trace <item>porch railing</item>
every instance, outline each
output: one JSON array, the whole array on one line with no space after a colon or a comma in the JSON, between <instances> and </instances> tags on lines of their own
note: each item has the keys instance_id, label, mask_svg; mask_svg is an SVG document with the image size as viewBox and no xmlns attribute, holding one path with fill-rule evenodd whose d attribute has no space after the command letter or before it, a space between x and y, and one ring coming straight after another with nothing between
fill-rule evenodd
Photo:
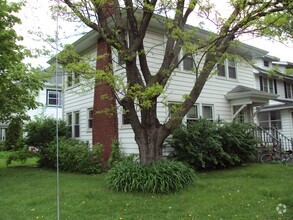
<instances>
[{"instance_id":1,"label":"porch railing","mask_svg":"<svg viewBox=\"0 0 293 220\"><path fill-rule=\"evenodd\" d=\"M287 137L280 132L275 128L273 128L265 129L259 126L256 126L255 133L256 138L258 139L263 147L275 147L282 151L292 150L293 148L293 140Z\"/></svg>"}]
</instances>

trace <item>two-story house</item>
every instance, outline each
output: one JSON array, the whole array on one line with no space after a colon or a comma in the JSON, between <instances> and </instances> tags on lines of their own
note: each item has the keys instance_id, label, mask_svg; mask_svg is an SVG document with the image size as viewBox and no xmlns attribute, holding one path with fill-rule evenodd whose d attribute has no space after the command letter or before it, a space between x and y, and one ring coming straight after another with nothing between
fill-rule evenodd
<instances>
[{"instance_id":1,"label":"two-story house","mask_svg":"<svg viewBox=\"0 0 293 220\"><path fill-rule=\"evenodd\" d=\"M256 60L256 67L254 71L255 77L256 89L273 94L277 94L278 96L275 100L270 100L269 104L260 109L257 115L257 120L259 125L270 133L274 137L275 137L281 141L284 149L288 149L292 148L293 132L293 78L290 74L286 74L286 70L293 68L293 63L282 61L275 57L269 56L265 56Z\"/></svg>"},{"instance_id":2,"label":"two-story house","mask_svg":"<svg viewBox=\"0 0 293 220\"><path fill-rule=\"evenodd\" d=\"M184 119L185 122L190 121L194 121L200 118L205 118L211 120L223 120L229 122L237 119L238 120L257 123L256 118L256 114L262 109L261 115L264 111L264 107L268 105L270 101L278 98L280 96L275 91L276 83L272 82L273 88L272 92L269 82L266 86L260 87L259 76L264 73L258 73L252 64L254 60L262 60L268 52L258 48L245 44L239 44L239 47L230 50L229 53L242 54L246 58L237 60L228 59L214 67L215 73L206 83L200 96L194 105L190 110ZM121 106L117 105L117 112L112 118L95 114L96 105L105 105L106 100L93 101L104 93L110 93L106 86L93 87L85 90L81 86L83 79L73 73L66 73L64 83L64 118L72 129L72 137L85 141L91 144L98 142L103 144L108 150L113 139L117 137L120 142L121 147L125 153L138 153L138 149L134 138L134 134ZM177 67L161 98L159 102L157 113L161 122L164 122L169 116L170 112L166 102L170 104L182 101L182 97L189 92L196 79L194 72L194 63L200 62L199 56L194 54L185 58ZM75 42L73 44L77 53L96 56L107 50L112 56L112 61L114 74L119 74L122 70L116 51L110 48L106 48L103 42L99 42L100 37L95 31L91 31ZM165 34L162 28L156 25L150 25L144 40L148 62L150 63L151 71L157 72L164 55L164 50ZM207 37L209 33L203 30L199 30L197 34L199 38ZM97 69L101 65L98 60ZM260 125L264 124L260 119Z\"/></svg>"},{"instance_id":3,"label":"two-story house","mask_svg":"<svg viewBox=\"0 0 293 220\"><path fill-rule=\"evenodd\" d=\"M27 111L27 114L30 118L32 120L36 117L42 117L40 116L56 118L58 114L58 119L62 119L63 112L62 111L63 94L62 93L62 76L60 75L61 76L53 77L45 83L42 89L38 91L38 96L36 97L36 101L42 104L35 109ZM4 141L6 138L8 124L0 124L0 141Z\"/></svg>"}]
</instances>

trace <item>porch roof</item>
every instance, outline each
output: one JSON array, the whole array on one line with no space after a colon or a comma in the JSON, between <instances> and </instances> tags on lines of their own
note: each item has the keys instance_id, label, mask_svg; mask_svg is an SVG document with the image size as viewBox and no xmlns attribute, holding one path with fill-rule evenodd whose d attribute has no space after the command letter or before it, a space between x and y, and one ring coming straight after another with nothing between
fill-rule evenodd
<instances>
[{"instance_id":1,"label":"porch roof","mask_svg":"<svg viewBox=\"0 0 293 220\"><path fill-rule=\"evenodd\" d=\"M238 105L251 104L256 106L268 104L269 100L275 99L279 96L277 94L273 94L265 92L252 88L240 85L238 85L226 94L226 99L230 101L231 105Z\"/></svg>"},{"instance_id":2,"label":"porch roof","mask_svg":"<svg viewBox=\"0 0 293 220\"><path fill-rule=\"evenodd\" d=\"M276 99L278 100L273 100L273 101L268 104L270 105L265 106L261 111L261 112L270 111L278 110L293 109L293 101L286 100L282 100Z\"/></svg>"}]
</instances>

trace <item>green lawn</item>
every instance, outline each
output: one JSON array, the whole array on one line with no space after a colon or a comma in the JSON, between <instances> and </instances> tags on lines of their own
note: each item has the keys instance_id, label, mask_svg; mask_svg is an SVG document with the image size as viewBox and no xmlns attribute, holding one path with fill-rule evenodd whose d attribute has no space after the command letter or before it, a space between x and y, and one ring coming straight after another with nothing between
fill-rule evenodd
<instances>
[{"instance_id":1,"label":"green lawn","mask_svg":"<svg viewBox=\"0 0 293 220\"><path fill-rule=\"evenodd\" d=\"M293 166L287 166L280 164L263 165L259 164L251 164L246 166L225 170L202 173L197 173L197 179L193 186L173 194L163 195L119 193L108 190L105 186L104 175L95 175L89 176L85 175L60 173L60 219L77 220L103 220L114 219L135 220L140 219L149 220L170 219L174 220L189 219L262 219L292 219L293 213L293 195L292 191L293 181ZM4 160L8 155L0 151L0 220L7 220L46 219L51 220L56 219L56 175L54 171L32 167L16 166L20 164L11 164L15 167L6 168ZM276 208L278 204L286 204L286 213L282 215L277 213ZM29 165L34 165L32 160Z\"/></svg>"}]
</instances>

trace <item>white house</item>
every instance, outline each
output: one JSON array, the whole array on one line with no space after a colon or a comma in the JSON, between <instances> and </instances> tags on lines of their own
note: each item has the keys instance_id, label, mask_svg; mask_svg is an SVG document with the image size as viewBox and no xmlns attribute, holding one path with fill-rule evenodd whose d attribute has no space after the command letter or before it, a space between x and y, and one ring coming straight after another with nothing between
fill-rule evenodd
<instances>
[{"instance_id":1,"label":"white house","mask_svg":"<svg viewBox=\"0 0 293 220\"><path fill-rule=\"evenodd\" d=\"M268 73L266 67L268 61L269 68L278 63L272 61L278 61L266 56L268 52L258 48L245 44L238 44L240 45L229 52L243 55L245 59L238 60L225 60L223 64L218 64L215 68L215 74L207 81L199 98L183 120L188 121L196 120L201 117L211 120L216 120L220 119L229 122L236 119L248 122L258 123L266 129L264 125L268 122L270 126L274 125L283 124L278 130L284 133L289 139L293 137L292 126L292 105L285 109L276 111L271 108L273 104L281 101L292 102L292 92L293 88L291 84L284 89L284 79L286 83L293 83L292 78L285 76L282 78L266 79ZM118 106L117 114L109 118L95 115L94 99L98 98L101 94L110 92L105 85L91 88L86 91L80 87L80 83L84 80L73 74L67 74L64 81L64 97L63 116L72 128L72 137L85 141L91 144L98 142L108 146L114 137L119 139L122 149L127 153L138 153L138 149L134 138L134 134L128 122L124 117L122 108ZM196 78L192 70L194 67L193 61L198 62L199 56L194 55L185 58L181 64L175 69L174 74L167 86L158 108L158 115L161 122L164 122L169 116L169 110L165 103L181 102L183 96L188 93ZM151 25L146 34L144 41L148 61L152 71L157 72L164 55L164 49L165 35L162 29L156 25ZM91 31L74 43L73 44L77 52L81 54L88 54L95 56L106 51L112 54L113 61L114 74L119 74L123 69L119 63L117 53L103 44L98 35L95 31ZM198 35L199 38L204 38L209 33L203 30L199 30ZM99 100L96 105L107 105L106 101ZM255 69L252 64L256 60L259 68ZM97 60L97 69L101 66ZM266 117L269 117L267 121L261 120ZM278 116L272 116L275 112ZM255 117L258 112L259 117ZM258 118L259 122L254 119Z\"/></svg>"},{"instance_id":2,"label":"white house","mask_svg":"<svg viewBox=\"0 0 293 220\"><path fill-rule=\"evenodd\" d=\"M57 76L59 77L54 77L46 82L41 90L38 91L38 96L36 97L36 101L42 104L38 108L31 110L28 111L27 114L30 118L32 120L36 117L44 116L45 117L51 117L56 118L58 114L58 119L62 119L63 112L62 111L63 94L62 93L62 76ZM0 141L5 141L8 125L6 124L0 124Z\"/></svg>"},{"instance_id":3,"label":"white house","mask_svg":"<svg viewBox=\"0 0 293 220\"><path fill-rule=\"evenodd\" d=\"M256 88L261 91L264 91L273 94L278 94L278 98L271 100L268 105L261 109L257 115L258 122L260 126L268 131L274 136L279 139L283 142L283 148L288 149L292 149L293 131L293 77L286 73L285 75L286 69L293 69L293 63L282 61L275 57L269 56L265 56L256 60L256 67L254 71L255 77Z\"/></svg>"}]
</instances>

